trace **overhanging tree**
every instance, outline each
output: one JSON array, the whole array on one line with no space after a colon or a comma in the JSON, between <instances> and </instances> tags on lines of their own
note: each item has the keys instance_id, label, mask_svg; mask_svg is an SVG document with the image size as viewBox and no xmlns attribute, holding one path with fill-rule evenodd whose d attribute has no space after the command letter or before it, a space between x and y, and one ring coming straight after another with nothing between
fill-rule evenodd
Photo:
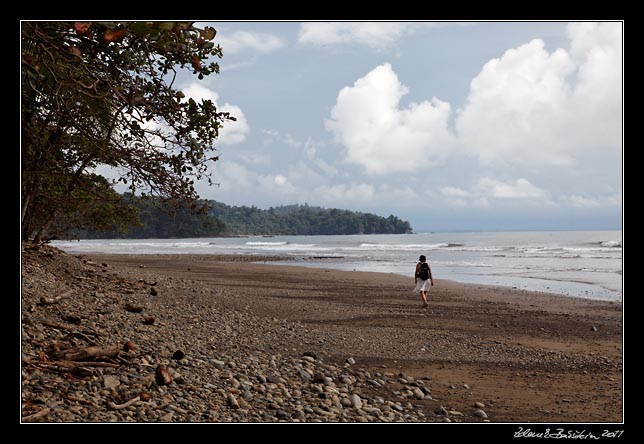
<instances>
[{"instance_id":1,"label":"overhanging tree","mask_svg":"<svg viewBox=\"0 0 644 444\"><path fill-rule=\"evenodd\" d=\"M195 180L205 178L211 183L208 165L218 159L214 143L225 121L236 120L227 113L218 111L212 101L187 99L175 85L177 73L185 68L201 79L219 71L218 64L211 60L222 57L221 47L213 42L216 32L211 26L200 29L190 22L23 22L21 26L22 76L21 107L22 239L38 242L51 238L67 228L99 228L109 223L130 222L134 216L131 211L116 208L115 190L97 172L97 167L110 166L120 173L118 181L129 185L132 191L143 190L149 195L184 201L196 202Z\"/></svg>"}]
</instances>

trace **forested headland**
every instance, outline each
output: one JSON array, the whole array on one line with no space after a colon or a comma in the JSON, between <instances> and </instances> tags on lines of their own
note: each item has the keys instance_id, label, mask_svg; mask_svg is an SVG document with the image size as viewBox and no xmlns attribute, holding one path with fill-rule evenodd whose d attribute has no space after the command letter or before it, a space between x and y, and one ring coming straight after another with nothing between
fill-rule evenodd
<instances>
[{"instance_id":1,"label":"forested headland","mask_svg":"<svg viewBox=\"0 0 644 444\"><path fill-rule=\"evenodd\" d=\"M408 221L404 221L393 215L384 217L373 214L334 208L330 209L306 205L293 205L272 207L268 209L261 209L254 206L230 206L220 202L205 200L199 203L204 210L197 212L186 206L177 206L159 205L148 199L130 195L126 195L122 198L138 217L138 221L125 228L102 231L87 229L77 229L69 231L65 237L89 238L176 238L248 235L333 235L356 234L400 234L409 233L413 230Z\"/></svg>"}]
</instances>

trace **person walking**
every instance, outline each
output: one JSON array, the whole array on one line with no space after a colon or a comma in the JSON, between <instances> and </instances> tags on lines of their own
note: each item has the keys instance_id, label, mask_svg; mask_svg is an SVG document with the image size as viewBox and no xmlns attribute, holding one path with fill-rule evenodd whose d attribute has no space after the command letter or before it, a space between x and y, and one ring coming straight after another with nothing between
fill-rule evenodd
<instances>
[{"instance_id":1,"label":"person walking","mask_svg":"<svg viewBox=\"0 0 644 444\"><path fill-rule=\"evenodd\" d=\"M420 255L419 260L416 266L415 273L415 285L416 283L415 291L420 293L421 299L422 297L423 307L428 307L427 296L429 289L434 285L433 278L430 265L427 263L425 255Z\"/></svg>"}]
</instances>

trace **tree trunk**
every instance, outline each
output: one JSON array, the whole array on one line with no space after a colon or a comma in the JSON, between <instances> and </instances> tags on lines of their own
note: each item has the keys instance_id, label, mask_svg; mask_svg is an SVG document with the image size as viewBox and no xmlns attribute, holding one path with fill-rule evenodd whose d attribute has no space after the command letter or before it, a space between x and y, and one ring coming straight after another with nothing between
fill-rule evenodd
<instances>
[{"instance_id":1,"label":"tree trunk","mask_svg":"<svg viewBox=\"0 0 644 444\"><path fill-rule=\"evenodd\" d=\"M89 155L78 168L66 188L63 199L63 203L67 197L68 198L74 189L80 177L94 157L93 155ZM57 215L59 210L62 205L60 205L51 211L48 218L38 231L34 237L34 242L38 243L42 241L44 237L48 232Z\"/></svg>"}]
</instances>

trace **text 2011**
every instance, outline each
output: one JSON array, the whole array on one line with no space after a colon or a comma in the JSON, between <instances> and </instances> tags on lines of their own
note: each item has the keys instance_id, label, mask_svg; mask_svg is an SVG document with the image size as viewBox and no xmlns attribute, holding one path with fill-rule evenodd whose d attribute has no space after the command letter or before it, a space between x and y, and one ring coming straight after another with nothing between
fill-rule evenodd
<instances>
[{"instance_id":1,"label":"text 2011","mask_svg":"<svg viewBox=\"0 0 644 444\"><path fill-rule=\"evenodd\" d=\"M598 440L604 438L620 438L625 430L603 430L600 436L596 435L592 432L584 430L566 430L562 428L559 428L552 430L548 428L543 431L533 431L529 428L519 427L517 431L513 434L515 438L531 438L554 439L564 439L585 440L589 439L594 440Z\"/></svg>"}]
</instances>

